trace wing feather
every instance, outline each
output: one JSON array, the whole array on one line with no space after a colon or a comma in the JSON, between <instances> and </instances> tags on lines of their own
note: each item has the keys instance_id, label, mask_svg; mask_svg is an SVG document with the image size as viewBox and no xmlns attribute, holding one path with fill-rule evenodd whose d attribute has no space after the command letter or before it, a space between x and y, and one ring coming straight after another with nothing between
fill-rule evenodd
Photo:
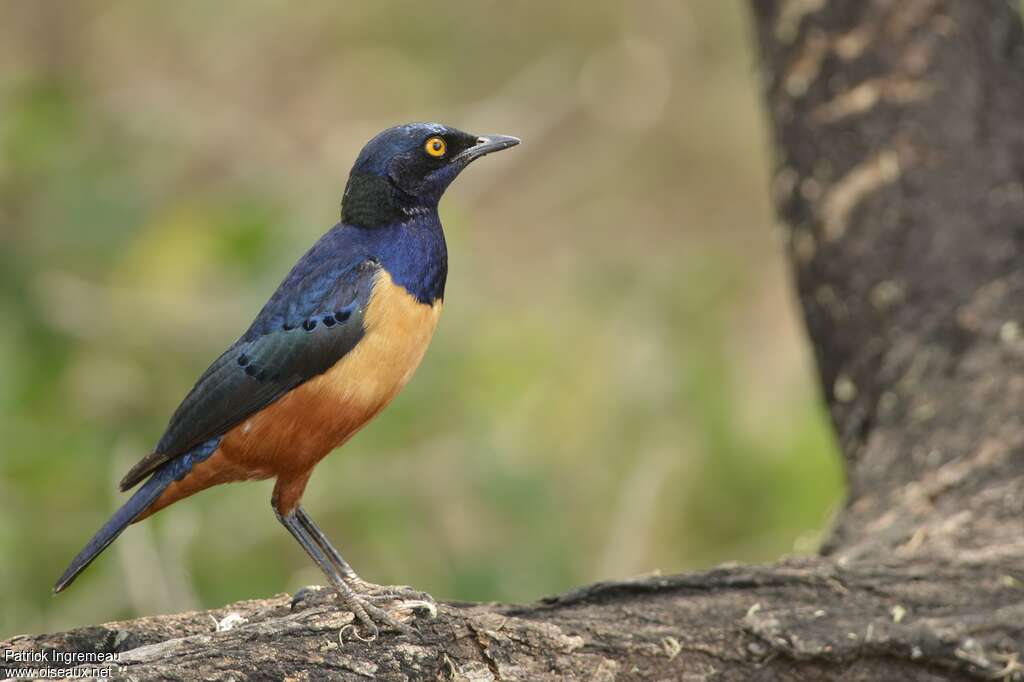
<instances>
[{"instance_id":1,"label":"wing feather","mask_svg":"<svg viewBox=\"0 0 1024 682\"><path fill-rule=\"evenodd\" d=\"M248 331L207 369L173 415L155 451L136 464L121 481L121 490L129 489L162 464L228 431L296 387L329 369L356 345L363 336L363 316L380 266L374 259L365 259L352 263L339 258L316 267L308 267L298 276L289 276L263 309Z\"/></svg>"}]
</instances>

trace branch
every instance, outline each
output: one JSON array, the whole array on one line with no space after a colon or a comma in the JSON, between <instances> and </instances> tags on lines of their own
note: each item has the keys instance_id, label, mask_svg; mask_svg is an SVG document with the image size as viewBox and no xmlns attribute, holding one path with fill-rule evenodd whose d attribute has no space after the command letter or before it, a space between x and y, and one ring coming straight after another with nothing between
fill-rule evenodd
<instances>
[{"instance_id":1,"label":"branch","mask_svg":"<svg viewBox=\"0 0 1024 682\"><path fill-rule=\"evenodd\" d=\"M291 609L289 597L237 603L221 609L106 624L58 634L16 638L0 646L24 651L59 650L120 652L118 674L134 680L225 680L236 679L519 680L705 679L924 680L1007 677L1022 670L1016 656L1024 636L1023 571L990 567L892 566L841 568L828 559L789 560L773 567L724 567L703 573L596 584L527 606L444 604L435 620L417 620L420 637L383 634L378 642L364 643L351 636L351 614L336 609L329 591L320 591ZM349 635L339 644L339 630Z\"/></svg>"}]
</instances>

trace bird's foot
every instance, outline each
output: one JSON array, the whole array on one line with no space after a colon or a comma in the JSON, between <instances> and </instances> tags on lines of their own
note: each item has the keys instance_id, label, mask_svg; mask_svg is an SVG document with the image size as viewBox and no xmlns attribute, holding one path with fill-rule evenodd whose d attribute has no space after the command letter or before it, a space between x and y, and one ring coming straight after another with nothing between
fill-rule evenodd
<instances>
[{"instance_id":1,"label":"bird's foot","mask_svg":"<svg viewBox=\"0 0 1024 682\"><path fill-rule=\"evenodd\" d=\"M329 588L321 585L310 585L301 588L293 594L290 603L290 609L293 611L300 608L305 608L309 605L315 603L320 599L319 593Z\"/></svg>"},{"instance_id":2,"label":"bird's foot","mask_svg":"<svg viewBox=\"0 0 1024 682\"><path fill-rule=\"evenodd\" d=\"M437 605L433 598L428 594L406 586L382 586L366 582L359 578L346 580L351 592L336 591L344 607L353 613L360 627L356 629L355 624L344 627L339 635L343 640L350 627L353 637L362 641L372 641L377 638L379 631L378 627L408 635L418 633L409 623L416 615L423 614L433 618L437 616Z\"/></svg>"},{"instance_id":3,"label":"bird's foot","mask_svg":"<svg viewBox=\"0 0 1024 682\"><path fill-rule=\"evenodd\" d=\"M405 610L422 611L435 618L437 614L437 605L435 600L430 594L405 585L378 585L356 577L347 581L354 591L374 603L393 603L406 604Z\"/></svg>"},{"instance_id":4,"label":"bird's foot","mask_svg":"<svg viewBox=\"0 0 1024 682\"><path fill-rule=\"evenodd\" d=\"M343 640L347 637L365 642L375 641L382 629L408 635L417 634L415 629L407 623L417 615L426 615L432 618L437 617L437 604L430 595L407 586L381 586L356 578L345 580L348 590L341 588L330 590L338 599L342 608L353 613L355 621L342 629L338 636ZM321 592L327 588L320 586L308 586L297 591L291 601L291 609L305 608L311 603L319 602Z\"/></svg>"},{"instance_id":5,"label":"bird's foot","mask_svg":"<svg viewBox=\"0 0 1024 682\"><path fill-rule=\"evenodd\" d=\"M339 593L339 597L344 607L355 615L355 622L346 626L339 632L339 639L344 643L345 636L350 632L353 638L366 642L371 642L377 639L380 629L397 632L401 634L410 635L417 634L416 630L390 612L377 606L362 596L352 593L346 595Z\"/></svg>"}]
</instances>

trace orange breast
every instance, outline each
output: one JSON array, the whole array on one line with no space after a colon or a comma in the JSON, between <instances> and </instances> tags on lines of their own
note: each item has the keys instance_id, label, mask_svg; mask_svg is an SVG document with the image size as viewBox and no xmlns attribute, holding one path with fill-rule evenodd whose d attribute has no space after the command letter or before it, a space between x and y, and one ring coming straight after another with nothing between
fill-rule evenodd
<instances>
[{"instance_id":1,"label":"orange breast","mask_svg":"<svg viewBox=\"0 0 1024 682\"><path fill-rule=\"evenodd\" d=\"M209 486L230 481L278 477L275 498L279 509L287 513L297 503L309 474L317 462L352 436L390 402L408 381L422 360L434 332L442 307L440 300L431 306L421 303L382 271L375 284L364 315L365 334L358 344L325 373L306 382L230 431L212 456L196 466L186 478L172 485L152 507L150 513Z\"/></svg>"}]
</instances>

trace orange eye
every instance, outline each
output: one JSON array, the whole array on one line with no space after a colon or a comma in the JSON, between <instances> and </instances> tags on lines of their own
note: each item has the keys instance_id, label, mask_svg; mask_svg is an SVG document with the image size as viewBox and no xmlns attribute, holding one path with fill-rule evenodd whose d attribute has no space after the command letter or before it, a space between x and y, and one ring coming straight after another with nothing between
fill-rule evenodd
<instances>
[{"instance_id":1,"label":"orange eye","mask_svg":"<svg viewBox=\"0 0 1024 682\"><path fill-rule=\"evenodd\" d=\"M443 138L435 136L428 139L425 144L425 150L428 155L436 158L440 158L444 156L447 150L447 144Z\"/></svg>"}]
</instances>

